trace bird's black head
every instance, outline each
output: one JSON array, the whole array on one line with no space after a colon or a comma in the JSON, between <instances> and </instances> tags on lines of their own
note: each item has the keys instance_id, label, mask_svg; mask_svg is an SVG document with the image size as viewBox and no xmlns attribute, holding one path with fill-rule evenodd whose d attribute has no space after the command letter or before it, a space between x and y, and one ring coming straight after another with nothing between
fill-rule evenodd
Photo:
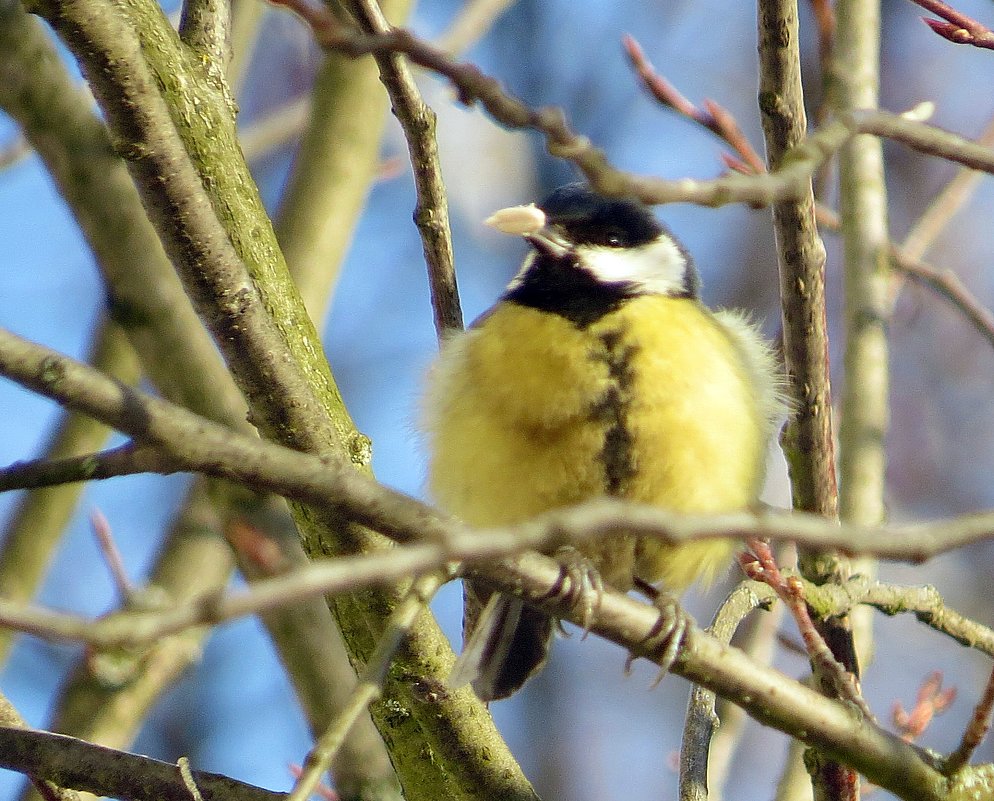
<instances>
[{"instance_id":1,"label":"bird's black head","mask_svg":"<svg viewBox=\"0 0 994 801\"><path fill-rule=\"evenodd\" d=\"M690 256L646 206L634 200L607 198L578 183L563 186L555 190L537 206L545 214L545 226L539 231L524 236L535 248L509 286L503 299L558 314L582 327L590 324L616 309L628 299L648 294L661 294L673 297L697 298L699 280Z\"/></svg>"},{"instance_id":2,"label":"bird's black head","mask_svg":"<svg viewBox=\"0 0 994 801\"><path fill-rule=\"evenodd\" d=\"M587 245L617 248L630 248L649 244L667 231L647 207L635 200L607 198L597 194L585 184L573 183L557 188L538 205L545 214L548 226L557 228L568 242L577 245Z\"/></svg>"}]
</instances>

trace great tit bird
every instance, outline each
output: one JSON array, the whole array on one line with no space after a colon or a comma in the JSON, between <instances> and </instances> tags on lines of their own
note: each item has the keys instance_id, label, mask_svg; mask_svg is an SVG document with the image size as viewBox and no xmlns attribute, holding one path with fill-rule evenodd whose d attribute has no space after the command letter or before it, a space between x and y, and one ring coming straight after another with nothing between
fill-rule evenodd
<instances>
[{"instance_id":1,"label":"great tit bird","mask_svg":"<svg viewBox=\"0 0 994 801\"><path fill-rule=\"evenodd\" d=\"M742 314L705 308L699 297L699 278L688 253L646 207L636 201L603 198L579 183L558 188L537 206L502 211L491 218L500 229L523 235L532 248L499 301L464 333L445 343L429 377L423 408L430 457L428 487L438 505L474 527L508 525L598 496L615 496L686 513L722 513L748 508L761 492L768 443L783 406L772 349ZM465 635L469 638L455 672L485 700L504 698L515 691L545 662L554 628L551 620L539 611L470 583L466 589ZM623 592L646 582L677 594L697 579L709 580L730 563L734 542L707 540L673 547L627 534L582 544L580 551L607 585Z\"/></svg>"}]
</instances>

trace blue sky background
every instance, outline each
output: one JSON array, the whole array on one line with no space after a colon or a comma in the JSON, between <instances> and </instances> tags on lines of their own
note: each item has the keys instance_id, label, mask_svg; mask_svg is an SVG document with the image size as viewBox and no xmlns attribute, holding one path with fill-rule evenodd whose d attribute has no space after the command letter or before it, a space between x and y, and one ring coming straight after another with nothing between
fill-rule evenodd
<instances>
[{"instance_id":1,"label":"blue sky background","mask_svg":"<svg viewBox=\"0 0 994 801\"><path fill-rule=\"evenodd\" d=\"M532 104L562 104L576 128L592 137L620 167L668 177L718 175L720 146L710 135L658 107L639 90L620 49L621 35L633 33L661 73L695 102L710 96L732 110L756 147L762 151L756 95L755 10L751 4L723 0L651 0L615 3L520 0L467 55ZM415 426L420 378L436 350L420 243L410 219L415 200L409 171L374 186L324 328L327 354L358 427L374 442L374 469L382 482L420 496L424 461ZM676 795L672 764L688 685L673 676L651 691L652 669L643 665L625 679L621 651L597 639L560 641L550 667L517 698L493 706L494 715L544 797L647 799ZM994 361L988 345L929 293L909 286L893 319L894 421L888 441L891 457L889 506L895 519L934 517L992 507L994 497L991 401ZM170 760L187 754L195 767L228 774L275 789L290 788L289 763L301 763L308 746L306 727L264 632L251 619L220 627L209 640L200 663L162 698L133 749ZM0 325L77 357L83 355L104 294L87 246L36 157L0 171ZM533 200L576 174L570 166L547 158L537 137L498 130L480 113L455 106L450 88L424 75L421 87L439 114L442 161L449 190L457 266L467 323L488 307L517 267L522 245L484 229L480 220L499 206ZM184 477L132 477L90 485L38 600L45 604L95 615L113 608L115 596L86 521L94 506L108 516L132 578L142 578L187 483ZM974 137L993 113L994 53L950 45L928 32L910 2L886 3L883 106L900 111L928 98L937 102L936 123ZM775 255L768 211L734 207L710 210L680 205L659 212L698 260L709 304L750 307L773 336L778 328ZM939 667L960 687L960 700L929 730L924 743L943 750L953 748L990 665L906 619L880 620L878 658L865 677L867 696L883 720L896 698L908 705L923 675ZM302 91L319 60L306 32L289 16L271 9L243 101L243 124L272 113L296 91ZM44 726L57 688L81 651L23 637L0 675L0 688L33 725ZM984 303L992 303L990 223L994 194L988 179L931 252L935 265L956 270ZM917 568L884 565L885 576L910 583L935 582L954 606L990 624L990 552L985 546ZM40 449L59 410L7 382L0 382L0 463L31 457ZM893 236L899 239L953 169L887 145ZM785 737L752 724L727 796L746 799L769 797L781 763ZM276 203L293 151L287 146L254 164L265 198ZM429 38L443 31L460 6L455 2L424 0L411 25ZM459 587L449 586L434 604L446 632L458 637ZM813 29L802 2L808 86L818 97ZM829 237L829 288L834 318L841 309L837 243ZM693 593L687 602L701 620L709 618L718 590L703 598ZM407 157L398 129L391 123L382 155ZM15 797L21 777L0 771L0 800ZM976 0L956 6L994 24L990 4ZM781 652L776 661L791 676L805 672L801 658ZM0 142L10 142L17 129L0 114ZM17 497L0 495L0 520L9 515ZM841 334L833 319L833 355L839 362ZM782 482L774 485L771 497L783 499Z\"/></svg>"}]
</instances>

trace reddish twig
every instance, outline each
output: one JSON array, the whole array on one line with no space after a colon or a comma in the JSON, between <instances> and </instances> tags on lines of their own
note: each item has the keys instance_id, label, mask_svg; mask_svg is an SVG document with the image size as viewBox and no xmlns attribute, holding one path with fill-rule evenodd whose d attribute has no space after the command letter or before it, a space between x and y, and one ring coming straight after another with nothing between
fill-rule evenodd
<instances>
[{"instance_id":1,"label":"reddish twig","mask_svg":"<svg viewBox=\"0 0 994 801\"><path fill-rule=\"evenodd\" d=\"M874 717L861 694L858 679L847 671L835 657L811 618L803 593L803 584L795 577L784 577L780 571L774 555L767 542L751 537L746 542L751 554L743 554L740 558L740 564L750 578L767 584L774 590L790 611L796 622L808 655L814 665L818 666L824 676L829 677L838 696L854 704L872 721Z\"/></svg>"},{"instance_id":2,"label":"reddish twig","mask_svg":"<svg viewBox=\"0 0 994 801\"><path fill-rule=\"evenodd\" d=\"M983 695L975 707L974 712L957 749L950 754L943 767L943 771L947 776L951 776L966 765L974 752L984 739L991 726L991 718L994 707L994 671L988 679Z\"/></svg>"},{"instance_id":3,"label":"reddish twig","mask_svg":"<svg viewBox=\"0 0 994 801\"><path fill-rule=\"evenodd\" d=\"M725 165L731 169L746 174L760 174L766 172L765 162L752 146L731 113L717 102L707 99L703 101L703 109L697 106L684 96L666 79L658 74L639 44L631 35L625 35L622 41L625 52L643 85L661 105L668 107L709 130L732 148L739 157L721 154Z\"/></svg>"},{"instance_id":4,"label":"reddish twig","mask_svg":"<svg viewBox=\"0 0 994 801\"><path fill-rule=\"evenodd\" d=\"M942 37L956 44L966 44L985 49L994 49L994 31L971 17L958 11L940 0L911 0L916 4L943 19L939 20L926 17L921 18L932 30Z\"/></svg>"},{"instance_id":5,"label":"reddish twig","mask_svg":"<svg viewBox=\"0 0 994 801\"><path fill-rule=\"evenodd\" d=\"M224 532L225 538L238 556L259 570L261 575L268 576L282 575L290 569L291 565L281 550L279 544L262 530L243 518L235 518L230 521Z\"/></svg>"},{"instance_id":6,"label":"reddish twig","mask_svg":"<svg viewBox=\"0 0 994 801\"><path fill-rule=\"evenodd\" d=\"M909 258L898 248L891 251L895 266L907 276L929 287L955 307L990 343L994 346L994 314L979 301L967 288L952 270L940 270L916 259Z\"/></svg>"},{"instance_id":7,"label":"reddish twig","mask_svg":"<svg viewBox=\"0 0 994 801\"><path fill-rule=\"evenodd\" d=\"M957 693L955 688L942 689L942 672L934 671L925 678L917 694L915 705L910 712L905 710L900 701L895 701L892 710L892 721L899 735L907 742L912 742L922 735L935 716L947 710L955 699Z\"/></svg>"},{"instance_id":8,"label":"reddish twig","mask_svg":"<svg viewBox=\"0 0 994 801\"><path fill-rule=\"evenodd\" d=\"M325 801L341 801L341 796L334 790L326 784L322 782L314 789L314 795ZM303 773L303 767L296 764L289 764L289 772L295 780L299 780Z\"/></svg>"},{"instance_id":9,"label":"reddish twig","mask_svg":"<svg viewBox=\"0 0 994 801\"><path fill-rule=\"evenodd\" d=\"M108 520L99 509L95 508L91 511L90 518L91 526L97 539L99 546L121 598L122 602L126 602L133 596L134 586L127 576L122 557L114 539L111 527Z\"/></svg>"},{"instance_id":10,"label":"reddish twig","mask_svg":"<svg viewBox=\"0 0 994 801\"><path fill-rule=\"evenodd\" d=\"M891 244L890 254L895 271L928 287L954 307L990 344L994 347L994 313L980 302L970 291L953 271L939 269L921 260L900 245ZM837 213L823 204L817 204L816 215L820 226L827 230L838 231L840 223Z\"/></svg>"},{"instance_id":11,"label":"reddish twig","mask_svg":"<svg viewBox=\"0 0 994 801\"><path fill-rule=\"evenodd\" d=\"M826 66L829 61L835 33L836 24L833 4L828 0L810 0L810 5L816 24L819 48L819 58L823 74L827 74Z\"/></svg>"}]
</instances>

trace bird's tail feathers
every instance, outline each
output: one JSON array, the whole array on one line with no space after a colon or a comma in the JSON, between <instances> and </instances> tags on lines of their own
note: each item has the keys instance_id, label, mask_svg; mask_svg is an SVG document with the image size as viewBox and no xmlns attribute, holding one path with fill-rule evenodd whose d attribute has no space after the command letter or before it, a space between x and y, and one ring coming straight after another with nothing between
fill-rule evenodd
<instances>
[{"instance_id":1,"label":"bird's tail feathers","mask_svg":"<svg viewBox=\"0 0 994 801\"><path fill-rule=\"evenodd\" d=\"M532 675L543 666L547 658L553 631L551 618L539 611L525 606L520 599L495 593L489 598L464 645L463 651L457 659L448 681L450 687L457 688L470 683L478 696L485 701L497 700L511 695Z\"/></svg>"}]
</instances>

